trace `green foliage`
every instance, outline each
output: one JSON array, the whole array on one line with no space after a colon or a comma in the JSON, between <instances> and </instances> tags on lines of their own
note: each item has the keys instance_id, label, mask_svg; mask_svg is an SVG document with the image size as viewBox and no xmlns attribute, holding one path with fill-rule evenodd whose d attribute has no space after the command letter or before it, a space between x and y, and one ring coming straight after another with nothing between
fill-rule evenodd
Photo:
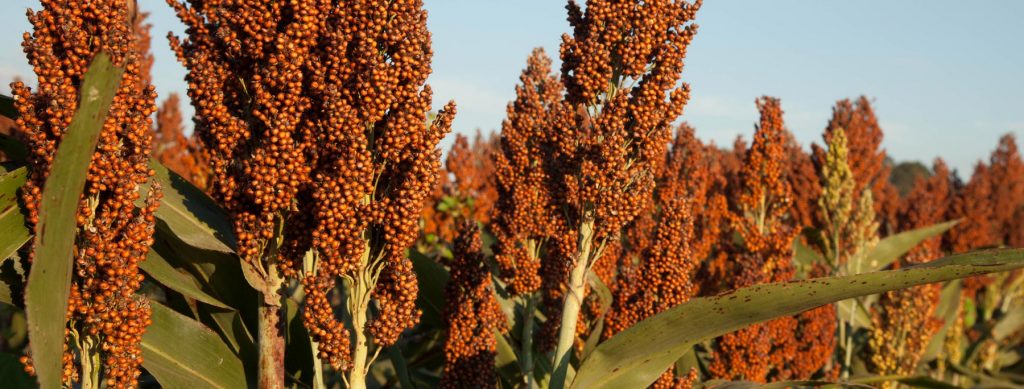
<instances>
[{"instance_id":1,"label":"green foliage","mask_svg":"<svg viewBox=\"0 0 1024 389\"><path fill-rule=\"evenodd\" d=\"M600 345L589 358L583 361L572 384L574 388L642 387L650 384L696 343L760 322L781 316L786 316L841 300L929 283L939 282L981 274L1024 268L1024 250L992 250L948 257L927 264L890 271L752 286L714 297L694 299L639 323Z\"/></svg>"},{"instance_id":2,"label":"green foliage","mask_svg":"<svg viewBox=\"0 0 1024 389\"><path fill-rule=\"evenodd\" d=\"M115 66L107 54L98 54L84 77L78 109L58 148L42 193L35 246L36 257L31 271L25 297L29 334L34 366L41 386L47 388L60 387L62 379L61 358L65 341L64 331L69 291L72 275L72 260L77 231L76 216L80 196L85 186L89 164L108 111L121 80L123 70Z\"/></svg>"}]
</instances>

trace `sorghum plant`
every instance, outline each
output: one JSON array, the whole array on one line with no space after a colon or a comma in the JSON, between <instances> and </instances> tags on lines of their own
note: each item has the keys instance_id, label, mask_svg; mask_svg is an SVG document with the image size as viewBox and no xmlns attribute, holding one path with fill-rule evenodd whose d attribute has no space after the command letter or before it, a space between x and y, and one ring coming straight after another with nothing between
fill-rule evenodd
<instances>
[{"instance_id":1,"label":"sorghum plant","mask_svg":"<svg viewBox=\"0 0 1024 389\"><path fill-rule=\"evenodd\" d=\"M845 132L849 151L848 162L856 183L854 190L855 203L865 188L871 188L875 212L880 219L881 228L880 232L885 236L896 230L896 214L899 208L899 195L888 179L891 168L886 163L886 151L880 148L883 137L883 132L879 125L870 102L866 97L862 96L854 101L847 99L838 101L833 108L833 114L825 130L824 139L827 144L836 130L841 129Z\"/></svg>"},{"instance_id":2,"label":"sorghum plant","mask_svg":"<svg viewBox=\"0 0 1024 389\"><path fill-rule=\"evenodd\" d=\"M790 259L792 255L792 242L797 233L790 218L792 196L791 189L785 175L785 131L780 103L777 98L763 97L756 101L761 116L750 149L745 152L744 163L740 172L740 187L733 190L732 208L728 214L729 231L739 235L742 241L728 248L730 257L728 278L721 280L727 290L769 282L787 281L793 278L794 270ZM713 360L709 370L713 376L730 379L735 377L762 383L770 378L785 379L791 376L786 363L795 356L796 342L793 335L798 322L793 317L786 317L757 325L723 336L716 341Z\"/></svg>"},{"instance_id":3,"label":"sorghum plant","mask_svg":"<svg viewBox=\"0 0 1024 389\"><path fill-rule=\"evenodd\" d=\"M445 365L440 386L444 388L494 387L498 383L495 372L496 332L506 332L508 327L505 315L501 310L495 297L489 270L481 249L479 230L474 222L464 222L459 229L459 235L454 243L450 277L446 287L445 318L447 326L447 336L445 342Z\"/></svg>"},{"instance_id":4,"label":"sorghum plant","mask_svg":"<svg viewBox=\"0 0 1024 389\"><path fill-rule=\"evenodd\" d=\"M228 1L191 1L187 4L169 0L188 29L188 39L171 43L188 69L189 93L196 111L195 129L208 152L213 172L212 192L234 219L240 254L266 298L260 309L260 385L280 387L284 379L279 293L286 279L301 279L305 294L304 321L319 351L317 356L345 375L350 386L363 387L368 368L381 348L394 343L402 331L416 324L420 313L414 304L418 286L405 250L415 241L421 208L437 177L439 153L435 147L450 127L455 105L449 104L432 123L426 123L431 104L431 90L424 86L430 71L430 38L421 1L299 1L287 3L239 3ZM338 279L345 280L349 327L337 319L327 297Z\"/></svg>"},{"instance_id":5,"label":"sorghum plant","mask_svg":"<svg viewBox=\"0 0 1024 389\"><path fill-rule=\"evenodd\" d=\"M678 129L671 149L666 158L666 165L659 177L655 195L655 217L650 246L644 248L632 276L620 279L615 291L615 301L605 321L605 337L609 338L636 323L686 301L697 294L696 274L700 263L710 255L713 245L720 236L721 217L725 207L725 199L721 194L711 192L714 179L705 148L695 136L693 129L684 125ZM653 386L658 388L687 387L697 378L697 371L677 371L673 369L665 373Z\"/></svg>"},{"instance_id":6,"label":"sorghum plant","mask_svg":"<svg viewBox=\"0 0 1024 389\"><path fill-rule=\"evenodd\" d=\"M600 258L607 241L618 237L621 229L646 207L653 191L655 177L665 154L671 123L681 114L688 97L688 88L679 82L686 50L696 31L692 21L701 4L670 0L648 2L590 0L584 9L571 0L568 7L573 36L565 35L561 46L562 80L566 89L562 110L554 124L557 129L556 163L550 190L564 221L559 245L569 250L565 255L553 256L543 275L547 280L546 315L563 319L548 321L547 333L558 331L552 386L562 387L575 337L579 311L585 295L585 274Z\"/></svg>"},{"instance_id":7,"label":"sorghum plant","mask_svg":"<svg viewBox=\"0 0 1024 389\"><path fill-rule=\"evenodd\" d=\"M18 125L24 132L30 154L28 159L29 179L21 191L30 224L38 224L42 189L57 149L78 105L82 78L94 56L101 52L109 53L115 64L124 67L125 71L101 132L89 166L85 189L79 201L72 284L67 309L68 320L65 332L64 385L70 387L79 381L84 388L98 388L101 380L109 387L135 387L140 373L141 356L140 341L151 318L147 299L136 294L143 280L137 265L146 258L154 231L154 215L160 196L160 186L152 185L141 202L138 190L153 174L148 165L151 138L149 117L155 109L155 91L148 81L148 68L133 33L133 17L124 1L92 1L80 4L43 0L39 11L27 12L34 32L25 34L23 48L38 78L38 87L34 91L19 82L12 85L19 115Z\"/></svg>"},{"instance_id":8,"label":"sorghum plant","mask_svg":"<svg viewBox=\"0 0 1024 389\"><path fill-rule=\"evenodd\" d=\"M942 285L932 284L889 292L882 295L872 314L872 327L866 349L870 357L869 362L872 372L879 374L908 374L914 371L928 342L942 324L934 315ZM902 230L932 225L944 220L944 212L951 200L950 174L942 160L936 160L932 177L918 180L912 191L904 201L899 215ZM938 236L926 240L912 250L900 262L894 263L896 267L927 262L941 257L941 241Z\"/></svg>"}]
</instances>

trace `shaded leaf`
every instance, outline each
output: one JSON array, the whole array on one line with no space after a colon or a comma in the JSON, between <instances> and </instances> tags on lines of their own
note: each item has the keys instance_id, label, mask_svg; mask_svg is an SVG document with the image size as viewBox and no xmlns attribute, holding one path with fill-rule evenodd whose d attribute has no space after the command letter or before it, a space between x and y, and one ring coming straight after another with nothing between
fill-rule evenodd
<instances>
[{"instance_id":1,"label":"shaded leaf","mask_svg":"<svg viewBox=\"0 0 1024 389\"><path fill-rule=\"evenodd\" d=\"M203 291L198 281L190 275L173 267L163 255L171 250L165 241L159 239L150 250L145 261L141 262L138 266L150 277L168 288L188 297L219 308L232 309L229 306Z\"/></svg>"},{"instance_id":2,"label":"shaded leaf","mask_svg":"<svg viewBox=\"0 0 1024 389\"><path fill-rule=\"evenodd\" d=\"M64 342L65 317L72 274L73 252L76 240L78 203L85 186L89 165L108 111L121 80L123 71L112 63L108 55L100 53L95 58L83 78L79 107L59 145L52 163L50 173L43 187L35 245L35 260L29 276L25 298L31 352L40 386L47 388L60 387L62 380L62 357Z\"/></svg>"},{"instance_id":3,"label":"shaded leaf","mask_svg":"<svg viewBox=\"0 0 1024 389\"><path fill-rule=\"evenodd\" d=\"M0 382L4 388L17 389L22 389L37 388L35 379L27 374L24 369L24 365L19 360L20 357L9 353L0 353Z\"/></svg>"},{"instance_id":4,"label":"shaded leaf","mask_svg":"<svg viewBox=\"0 0 1024 389\"><path fill-rule=\"evenodd\" d=\"M197 248L232 254L236 245L232 224L226 213L211 198L179 175L168 169L155 160L150 160L150 166L155 172L154 181L161 183L163 194L160 205L155 216L166 224L161 226L185 243ZM147 189L143 187L139 191L143 193Z\"/></svg>"},{"instance_id":5,"label":"shaded leaf","mask_svg":"<svg viewBox=\"0 0 1024 389\"><path fill-rule=\"evenodd\" d=\"M1024 250L989 250L953 256L925 264L895 270L840 277L832 277L752 286L718 296L694 299L641 322L599 345L589 358L583 361L572 386L576 388L598 388L643 387L653 382L681 356L695 344L754 324L782 316L788 316L823 305L850 298L918 285L951 280L980 274L1024 268Z\"/></svg>"},{"instance_id":6,"label":"shaded leaf","mask_svg":"<svg viewBox=\"0 0 1024 389\"><path fill-rule=\"evenodd\" d=\"M28 155L28 150L25 144L22 142L9 135L4 134L0 134L0 151L13 161L24 161Z\"/></svg>"},{"instance_id":7,"label":"shaded leaf","mask_svg":"<svg viewBox=\"0 0 1024 389\"><path fill-rule=\"evenodd\" d=\"M164 388L242 388L249 387L241 361L217 335L207 327L156 302L151 302L152 310L152 322L143 337L142 347L144 366Z\"/></svg>"},{"instance_id":8,"label":"shaded leaf","mask_svg":"<svg viewBox=\"0 0 1024 389\"><path fill-rule=\"evenodd\" d=\"M445 302L445 286L449 277L448 271L440 264L415 250L410 250L409 253L419 286L419 293L417 297L417 306L423 311L422 322L435 328L444 328L443 313Z\"/></svg>"},{"instance_id":9,"label":"shaded leaf","mask_svg":"<svg viewBox=\"0 0 1024 389\"><path fill-rule=\"evenodd\" d=\"M17 110L14 105L14 98L10 96L4 95L0 95L0 115L10 119L16 119L20 116Z\"/></svg>"}]
</instances>

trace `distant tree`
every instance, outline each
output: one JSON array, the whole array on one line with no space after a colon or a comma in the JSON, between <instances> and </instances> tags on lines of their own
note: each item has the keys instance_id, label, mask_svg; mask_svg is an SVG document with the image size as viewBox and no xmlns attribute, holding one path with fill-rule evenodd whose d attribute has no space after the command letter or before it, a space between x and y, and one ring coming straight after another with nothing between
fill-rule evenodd
<instances>
[{"instance_id":1,"label":"distant tree","mask_svg":"<svg viewBox=\"0 0 1024 389\"><path fill-rule=\"evenodd\" d=\"M918 177L929 178L932 174L931 170L925 165L919 161L906 161L895 164L889 178L890 182L897 188L901 197L905 197L910 192L913 187L915 182Z\"/></svg>"}]
</instances>

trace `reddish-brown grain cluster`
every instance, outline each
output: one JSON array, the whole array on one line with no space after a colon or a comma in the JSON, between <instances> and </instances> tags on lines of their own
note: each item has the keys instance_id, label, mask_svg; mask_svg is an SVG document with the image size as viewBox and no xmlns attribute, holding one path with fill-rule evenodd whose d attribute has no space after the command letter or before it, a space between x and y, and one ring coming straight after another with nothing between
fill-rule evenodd
<instances>
[{"instance_id":1,"label":"reddish-brown grain cluster","mask_svg":"<svg viewBox=\"0 0 1024 389\"><path fill-rule=\"evenodd\" d=\"M169 169L184 177L199 189L206 190L209 185L208 168L198 141L195 137L187 137L184 133L184 127L180 107L180 97L175 93L171 93L161 104L157 112L153 146L153 157Z\"/></svg>"},{"instance_id":2,"label":"reddish-brown grain cluster","mask_svg":"<svg viewBox=\"0 0 1024 389\"><path fill-rule=\"evenodd\" d=\"M692 21L702 2L689 3L677 0L639 1L590 0L583 9L571 0L568 6L573 35L564 35L561 47L562 79L566 92L552 126L555 132L552 158L551 183L548 187L565 226L556 231L558 241L542 268L545 315L559 318L571 269L600 260L601 249L609 239L618 239L622 229L649 205L658 173L663 163L672 123L678 118L689 97L689 89L680 79L687 47L697 31ZM582 226L592 226L594 250L584 259L577 252ZM547 321L543 334L554 335L560 322Z\"/></svg>"},{"instance_id":3,"label":"reddish-brown grain cluster","mask_svg":"<svg viewBox=\"0 0 1024 389\"><path fill-rule=\"evenodd\" d=\"M148 83L147 66L134 38L132 18L125 1L94 1L81 4L44 0L39 11L29 11L28 16L34 30L25 34L23 48L38 78L38 87L34 92L19 82L13 85L19 115L18 126L23 129L29 151L29 179L22 192L30 224L38 224L41 193L56 152L77 108L83 76L94 56L100 52L110 53L114 63L126 69L90 161L85 189L79 201L74 269L68 312L80 340L88 337L97 344L107 385L111 387L136 387L142 360L141 337L150 321L150 309L147 301L135 294L144 278L137 268L148 252L154 229L154 215L160 195L159 185L153 184L145 195L139 191L153 174L148 165L151 138L149 117L154 110L155 91ZM65 383L75 380L78 374L71 351L65 346ZM140 195L145 197L139 206Z\"/></svg>"},{"instance_id":4,"label":"reddish-brown grain cluster","mask_svg":"<svg viewBox=\"0 0 1024 389\"><path fill-rule=\"evenodd\" d=\"M777 282L791 280L795 272L790 261L792 254L792 242L796 232L790 217L792 196L789 184L785 176L786 138L779 99L765 97L757 100L761 117L750 149L746 151L740 174L741 187L732 191L736 197L730 204L733 208L728 215L730 229L741 237L742 242L730 247L729 277L721 281L726 290L768 282ZM795 356L796 341L793 336L798 323L793 317L783 317L764 324L755 325L719 338L715 344L714 359L708 369L713 376L725 378L739 378L759 382L769 379L784 379L792 375L787 363Z\"/></svg>"},{"instance_id":5,"label":"reddish-brown grain cluster","mask_svg":"<svg viewBox=\"0 0 1024 389\"><path fill-rule=\"evenodd\" d=\"M500 141L500 152L495 153L495 176L497 197L491 228L497 239L495 258L502 276L513 295L534 292L541 284L539 272L542 246L546 239L554 234L555 213L552 195L547 189L551 179L549 173L551 161L546 159L552 146L549 140L554 137L551 126L562 96L562 85L551 70L551 62L542 49L535 49L531 54L516 89L516 98L507 108L507 117L502 126Z\"/></svg>"},{"instance_id":6,"label":"reddish-brown grain cluster","mask_svg":"<svg viewBox=\"0 0 1024 389\"><path fill-rule=\"evenodd\" d=\"M942 325L942 321L934 316L942 286L941 284L930 284L884 293L872 313L872 328L867 347L869 364L873 372L879 374L909 374L913 373L929 341ZM918 180L913 189L903 203L898 216L900 230L907 230L931 225L944 221L945 212L952 198L949 170L941 160L936 160L932 177ZM940 237L933 237L925 240L906 254L902 260L893 266L897 267L928 262L942 256Z\"/></svg>"},{"instance_id":7,"label":"reddish-brown grain cluster","mask_svg":"<svg viewBox=\"0 0 1024 389\"><path fill-rule=\"evenodd\" d=\"M445 178L439 181L422 216L424 220L423 233L435 235L441 242L452 242L462 221L473 220L485 224L489 223L497 196L495 184L495 154L498 148L498 138L493 134L487 137L478 131L471 144L466 135L458 134L449 152L441 176Z\"/></svg>"},{"instance_id":8,"label":"reddish-brown grain cluster","mask_svg":"<svg viewBox=\"0 0 1024 389\"><path fill-rule=\"evenodd\" d=\"M608 338L643 320L684 302L697 294L696 273L701 263L710 256L713 244L720 238L721 219L725 206L725 197L713 191L715 180L710 160L706 154L705 147L696 137L693 129L684 124L678 129L655 189L655 205L648 219L642 216L633 221L650 220L652 228L637 227L636 230L645 230L653 236L639 242L650 242L648 246L633 248L641 250L637 255L639 262L631 272L634 276L620 278L614 288L615 299L611 311L605 319L604 337ZM672 369L655 382L654 387L681 387L694 381L696 372L676 372ZM686 373L686 376L676 377L678 373Z\"/></svg>"},{"instance_id":9,"label":"reddish-brown grain cluster","mask_svg":"<svg viewBox=\"0 0 1024 389\"><path fill-rule=\"evenodd\" d=\"M188 70L189 94L196 110L195 129L209 155L213 179L211 191L234 218L240 253L252 266L260 266L273 239L284 239L280 257L273 259L285 275L299 276L303 256L312 249L317 257L315 274L302 274L308 288L321 290L306 301L306 324L320 345L320 356L340 370L346 367L346 341L324 295L340 278L372 273L376 282L373 294L378 309L367 327L376 345L392 345L402 331L417 323L419 313L414 304L418 286L405 250L416 240L421 209L437 178L439 166L437 144L450 127L455 105L450 104L429 124L426 115L431 108L431 90L424 86L430 71L430 38L421 1L279 2L190 1L190 6L170 0L188 29L189 39L171 41Z\"/></svg>"},{"instance_id":10,"label":"reddish-brown grain cluster","mask_svg":"<svg viewBox=\"0 0 1024 389\"><path fill-rule=\"evenodd\" d=\"M445 288L445 320L448 330L444 347L445 363L441 384L441 388L478 388L493 387L498 383L495 372L496 332L506 332L508 328L507 320L496 300L488 266L482 253L478 226L473 222L464 222L454 243L450 277Z\"/></svg>"}]
</instances>

